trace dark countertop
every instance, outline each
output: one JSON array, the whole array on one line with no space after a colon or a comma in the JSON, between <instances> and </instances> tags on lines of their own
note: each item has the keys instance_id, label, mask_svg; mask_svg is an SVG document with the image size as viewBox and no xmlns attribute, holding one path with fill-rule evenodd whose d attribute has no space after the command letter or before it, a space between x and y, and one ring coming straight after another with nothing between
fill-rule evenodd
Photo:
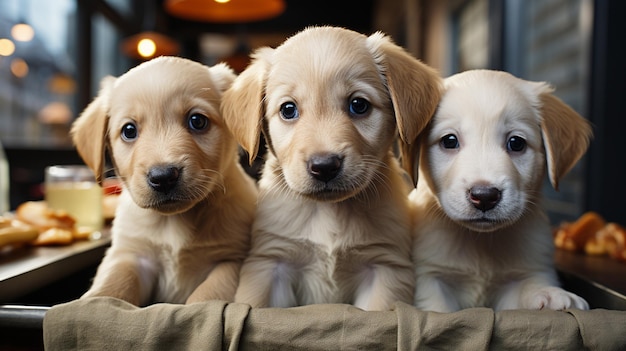
<instances>
[{"instance_id":1,"label":"dark countertop","mask_svg":"<svg viewBox=\"0 0 626 351\"><path fill-rule=\"evenodd\" d=\"M0 304L28 294L49 284L67 277L89 266L98 264L101 260L110 244L110 233L108 229L102 231L102 237L96 240L78 241L68 246L48 246L19 248L9 252L0 253Z\"/></svg>"},{"instance_id":2,"label":"dark countertop","mask_svg":"<svg viewBox=\"0 0 626 351\"><path fill-rule=\"evenodd\" d=\"M605 256L592 256L581 253L573 252L557 249L555 253L555 264L559 273L565 288L587 299L591 308L601 308L621 310L626 310L626 263L615 260Z\"/></svg>"},{"instance_id":3,"label":"dark countertop","mask_svg":"<svg viewBox=\"0 0 626 351\"><path fill-rule=\"evenodd\" d=\"M26 295L36 290L75 274L86 267L98 265L110 243L110 231L106 228L102 233L102 238L88 241L80 241L68 246L38 247L29 247L20 249L7 253L0 253L0 304L9 302L18 297ZM591 308L603 308L621 310L626 310L626 264L607 257L590 256L580 253L576 253L557 249L555 253L555 264L564 287L568 290L586 298L590 304Z\"/></svg>"}]
</instances>

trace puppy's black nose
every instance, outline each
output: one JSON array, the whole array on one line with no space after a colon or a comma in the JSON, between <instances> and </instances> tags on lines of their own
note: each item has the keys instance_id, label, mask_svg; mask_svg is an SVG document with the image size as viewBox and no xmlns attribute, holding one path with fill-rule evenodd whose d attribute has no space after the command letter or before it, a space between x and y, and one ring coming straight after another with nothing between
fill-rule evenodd
<instances>
[{"instance_id":1,"label":"puppy's black nose","mask_svg":"<svg viewBox=\"0 0 626 351\"><path fill-rule=\"evenodd\" d=\"M179 179L180 171L177 167L169 166L157 166L150 169L147 176L147 180L149 185L156 191L165 193L173 189L176 185Z\"/></svg>"},{"instance_id":2,"label":"puppy's black nose","mask_svg":"<svg viewBox=\"0 0 626 351\"><path fill-rule=\"evenodd\" d=\"M500 190L494 187L487 186L483 185L478 185L473 187L469 191L469 199L473 206L478 209L484 212L492 209L500 202L502 194Z\"/></svg>"},{"instance_id":3,"label":"puppy's black nose","mask_svg":"<svg viewBox=\"0 0 626 351\"><path fill-rule=\"evenodd\" d=\"M322 155L315 155L310 158L307 165L309 174L315 178L321 181L327 182L335 178L341 169L342 165L342 158L335 154L324 154Z\"/></svg>"}]
</instances>

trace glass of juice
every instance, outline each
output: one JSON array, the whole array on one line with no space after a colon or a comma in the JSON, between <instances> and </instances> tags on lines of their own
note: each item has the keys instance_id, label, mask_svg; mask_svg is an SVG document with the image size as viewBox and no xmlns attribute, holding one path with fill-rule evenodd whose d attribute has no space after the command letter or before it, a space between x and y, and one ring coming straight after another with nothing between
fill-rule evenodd
<instances>
[{"instance_id":1,"label":"glass of juice","mask_svg":"<svg viewBox=\"0 0 626 351\"><path fill-rule=\"evenodd\" d=\"M66 210L71 216L75 218L77 227L89 227L93 230L100 230L103 224L102 207L102 200L103 192L101 187L97 184L94 174L87 166L79 165L58 165L47 167L45 171L45 199L49 208L56 210Z\"/></svg>"}]
</instances>

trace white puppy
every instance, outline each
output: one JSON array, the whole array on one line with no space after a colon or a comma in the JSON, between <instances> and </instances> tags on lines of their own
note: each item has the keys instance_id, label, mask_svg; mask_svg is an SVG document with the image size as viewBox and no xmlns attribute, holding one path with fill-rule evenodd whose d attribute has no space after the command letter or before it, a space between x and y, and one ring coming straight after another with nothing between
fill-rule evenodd
<instances>
[{"instance_id":1,"label":"white puppy","mask_svg":"<svg viewBox=\"0 0 626 351\"><path fill-rule=\"evenodd\" d=\"M437 74L379 33L369 37L343 28L320 27L307 29L292 37L276 49L265 48L256 52L254 61L236 80L224 96L222 106L226 122L252 159L257 152L262 129L270 149L260 182L259 204L253 230L251 253L244 264L235 300L256 306L292 306L317 303L350 303L367 310L389 309L396 300L411 302L415 280L410 257L410 217L407 195L411 189L401 176L401 169L390 150L398 131L404 140L414 139L430 119L440 97L441 83Z\"/></svg>"},{"instance_id":2,"label":"white puppy","mask_svg":"<svg viewBox=\"0 0 626 351\"><path fill-rule=\"evenodd\" d=\"M504 72L477 70L455 75L445 80L445 92L435 115L417 143L404 148L405 168L413 173L419 155L419 181L410 198L415 207L415 232L414 255L417 279L415 303L419 309L448 312L470 307L484 306L496 309L543 309L589 308L585 300L560 288L553 262L553 245L550 225L541 207L541 190L546 168L552 185L556 188L560 178L570 170L587 149L591 133L590 124L551 93L553 89L544 83L524 81Z\"/></svg>"},{"instance_id":3,"label":"white puppy","mask_svg":"<svg viewBox=\"0 0 626 351\"><path fill-rule=\"evenodd\" d=\"M185 303L214 299L233 300L239 277L239 269L249 249L250 231L255 209L257 190L253 180L245 174L238 161L238 145L224 124L220 111L221 94L230 86L235 76L231 69L221 64L209 68L196 62L176 57L161 57L139 65L118 78L108 77L103 80L100 94L86 109L73 126L73 139L80 154L99 178L102 173L107 149L123 188L112 228L112 245L99 267L92 286L84 296L113 296L141 306L155 302Z\"/></svg>"}]
</instances>

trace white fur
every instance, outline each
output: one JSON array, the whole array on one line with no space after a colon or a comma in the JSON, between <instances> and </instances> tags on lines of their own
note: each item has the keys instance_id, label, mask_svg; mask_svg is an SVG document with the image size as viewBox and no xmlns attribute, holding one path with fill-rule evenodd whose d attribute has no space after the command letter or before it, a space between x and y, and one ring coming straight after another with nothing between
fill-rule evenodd
<instances>
[{"instance_id":1,"label":"white fur","mask_svg":"<svg viewBox=\"0 0 626 351\"><path fill-rule=\"evenodd\" d=\"M415 232L414 255L417 279L415 305L420 309L448 312L470 307L484 306L496 309L543 309L589 308L585 300L560 288L553 264L553 246L550 226L541 208L541 187L546 171L546 158L551 165L549 172L555 188L559 178L568 171L586 150L591 132L585 120L551 94L552 89L544 83L523 81L503 72L478 70L465 72L445 80L446 91L431 124L418 143L419 149L411 157L419 155L419 174L417 188L409 195L414 207ZM478 197L471 195L471 189L481 187L498 189L501 196L493 208L473 206ZM521 150L507 149L507 143L512 137L525 139L527 145ZM457 136L459 148L445 148L442 139L450 135Z\"/></svg>"}]
</instances>

